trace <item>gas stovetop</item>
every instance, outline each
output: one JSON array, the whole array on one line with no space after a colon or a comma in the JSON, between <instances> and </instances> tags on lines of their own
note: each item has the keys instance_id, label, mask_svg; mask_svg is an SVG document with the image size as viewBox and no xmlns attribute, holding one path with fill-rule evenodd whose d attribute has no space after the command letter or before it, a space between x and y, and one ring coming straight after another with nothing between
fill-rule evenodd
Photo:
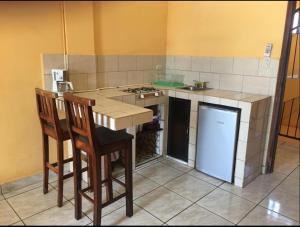
<instances>
[{"instance_id":1,"label":"gas stovetop","mask_svg":"<svg viewBox=\"0 0 300 227\"><path fill-rule=\"evenodd\" d=\"M136 88L129 88L121 91L126 92L136 94L137 97L140 98L154 97L158 97L162 95L163 95L163 93L162 91L157 89L153 87L140 87Z\"/></svg>"}]
</instances>

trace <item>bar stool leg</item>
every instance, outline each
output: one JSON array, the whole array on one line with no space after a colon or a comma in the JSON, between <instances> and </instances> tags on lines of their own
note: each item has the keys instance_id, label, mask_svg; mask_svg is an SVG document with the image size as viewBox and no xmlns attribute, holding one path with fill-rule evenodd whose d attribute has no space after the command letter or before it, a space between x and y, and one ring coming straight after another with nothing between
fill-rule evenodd
<instances>
[{"instance_id":1,"label":"bar stool leg","mask_svg":"<svg viewBox=\"0 0 300 227\"><path fill-rule=\"evenodd\" d=\"M82 185L82 175L81 171L82 167L81 160L81 154L79 150L75 150L75 152L73 152L73 165L74 183L74 191L75 209L75 217L77 220L81 219L82 215L82 197L80 193L80 192Z\"/></svg>"},{"instance_id":2,"label":"bar stool leg","mask_svg":"<svg viewBox=\"0 0 300 227\"><path fill-rule=\"evenodd\" d=\"M112 201L113 197L112 179L112 173L111 158L111 154L106 154L104 158L105 169L104 167L105 175L105 179L107 180L105 184L106 188L106 193L107 201Z\"/></svg>"},{"instance_id":3,"label":"bar stool leg","mask_svg":"<svg viewBox=\"0 0 300 227\"><path fill-rule=\"evenodd\" d=\"M101 177L102 179L101 172L101 155L99 155L95 154L95 156L93 159L93 163L92 168L93 166L93 172L94 192L94 212L93 216L94 216L93 224L96 225L101 225L101 220L102 200L102 183Z\"/></svg>"},{"instance_id":4,"label":"bar stool leg","mask_svg":"<svg viewBox=\"0 0 300 227\"><path fill-rule=\"evenodd\" d=\"M63 186L64 164L64 156L63 145L63 141L59 141L58 139L57 144L57 148L58 166L58 207L62 207L63 203Z\"/></svg>"},{"instance_id":5,"label":"bar stool leg","mask_svg":"<svg viewBox=\"0 0 300 227\"><path fill-rule=\"evenodd\" d=\"M92 175L93 177L92 168L92 164L91 159L89 156L87 159L88 173L87 171L88 179L88 185L90 188L90 192L93 192L93 179Z\"/></svg>"},{"instance_id":6,"label":"bar stool leg","mask_svg":"<svg viewBox=\"0 0 300 227\"><path fill-rule=\"evenodd\" d=\"M43 183L43 193L46 194L48 193L49 173L49 168L47 167L47 163L49 163L49 140L47 135L45 134L43 134L43 167L44 172Z\"/></svg>"},{"instance_id":7,"label":"bar stool leg","mask_svg":"<svg viewBox=\"0 0 300 227\"><path fill-rule=\"evenodd\" d=\"M132 141L129 141L127 144L125 155L125 174L126 192L126 216L130 217L133 216L133 190L132 167Z\"/></svg>"}]
</instances>

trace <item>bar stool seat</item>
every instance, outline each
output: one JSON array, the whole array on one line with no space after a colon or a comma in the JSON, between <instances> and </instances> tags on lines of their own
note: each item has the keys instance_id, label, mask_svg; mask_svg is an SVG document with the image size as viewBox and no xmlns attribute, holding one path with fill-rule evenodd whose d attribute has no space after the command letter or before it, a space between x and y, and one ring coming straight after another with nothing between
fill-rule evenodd
<instances>
[{"instance_id":1,"label":"bar stool seat","mask_svg":"<svg viewBox=\"0 0 300 227\"><path fill-rule=\"evenodd\" d=\"M124 141L133 139L134 137L130 134L126 133L126 131L125 130L115 131L112 130L104 127L102 126L97 126L99 125L95 126L95 138L98 145L98 146L102 147L110 144ZM83 142L87 142L87 138L82 136L79 136L79 139L83 141ZM103 152L103 150L100 151Z\"/></svg>"}]
</instances>

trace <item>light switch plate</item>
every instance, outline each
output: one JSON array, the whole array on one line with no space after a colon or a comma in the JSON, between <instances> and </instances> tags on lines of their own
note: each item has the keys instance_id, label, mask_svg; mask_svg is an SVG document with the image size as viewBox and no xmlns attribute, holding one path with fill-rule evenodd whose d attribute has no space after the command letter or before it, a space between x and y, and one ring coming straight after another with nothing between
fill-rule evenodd
<instances>
[{"instance_id":1,"label":"light switch plate","mask_svg":"<svg viewBox=\"0 0 300 227\"><path fill-rule=\"evenodd\" d=\"M267 43L265 49L264 53L264 57L271 57L272 50L273 44L271 43Z\"/></svg>"}]
</instances>

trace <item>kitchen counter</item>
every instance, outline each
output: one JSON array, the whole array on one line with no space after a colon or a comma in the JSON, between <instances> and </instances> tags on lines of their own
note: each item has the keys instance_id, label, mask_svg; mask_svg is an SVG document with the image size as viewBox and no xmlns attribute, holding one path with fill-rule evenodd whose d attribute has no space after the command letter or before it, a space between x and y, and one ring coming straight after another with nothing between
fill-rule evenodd
<instances>
[{"instance_id":1,"label":"kitchen counter","mask_svg":"<svg viewBox=\"0 0 300 227\"><path fill-rule=\"evenodd\" d=\"M164 143L162 153L166 155L166 151L168 124L168 97L172 97L184 99L191 101L189 132L188 165L193 168L195 163L196 143L196 131L198 108L199 102L203 102L239 108L241 113L239 128L239 134L236 158L235 169L234 184L241 187L245 186L261 173L261 165L266 148L265 142L267 131L269 126L268 119L271 100L270 96L215 89L204 90L200 91L193 91L170 87L154 86L163 91L164 96L141 99L136 99L135 94L124 92L122 90L144 86L153 86L150 83L112 88L105 88L88 91L81 91L75 92L76 95L97 100L96 104L93 108L95 123L114 130L127 129L131 134L135 135L136 125L152 121L153 115L153 111L143 107L154 105L151 100L161 100L166 107L164 112L163 119L165 123ZM59 105L59 109L64 110L63 97L58 98ZM135 151L135 141L133 144L133 151Z\"/></svg>"},{"instance_id":2,"label":"kitchen counter","mask_svg":"<svg viewBox=\"0 0 300 227\"><path fill-rule=\"evenodd\" d=\"M76 95L96 100L96 104L93 108L95 120L97 124L107 127L113 130L118 130L128 128L140 124L152 121L153 114L151 110L138 106L134 101L134 94L121 91L127 88L133 88L142 86L154 86L149 84L143 84L141 85L134 85L115 88L104 88L87 91L79 91L75 92ZM262 95L238 92L225 90L213 89L198 91L191 91L178 88L157 86L154 87L165 91L165 95L172 97L182 98L194 100L195 99L217 104L225 104L231 101L240 101L253 103L268 98L266 95ZM61 97L57 99L61 102L63 102L63 98ZM62 110L64 105L60 105ZM131 100L129 102L123 100ZM238 106L233 104L230 106Z\"/></svg>"},{"instance_id":3,"label":"kitchen counter","mask_svg":"<svg viewBox=\"0 0 300 227\"><path fill-rule=\"evenodd\" d=\"M130 104L123 102L123 97L125 97L124 100L134 98L132 94L120 91L120 89L116 88L109 88L105 89L101 89L86 91L82 91L74 92L77 96L91 99L95 99L96 104L93 108L95 123L114 130L119 130L129 128L139 124L141 124L152 121L153 114L151 110L145 108ZM63 110L63 98L59 96L58 101L60 102L59 109Z\"/></svg>"},{"instance_id":4,"label":"kitchen counter","mask_svg":"<svg viewBox=\"0 0 300 227\"><path fill-rule=\"evenodd\" d=\"M251 102L256 102L263 99L268 98L269 96L257 94L246 93L234 91L215 89L202 90L196 91L192 91L179 88L168 87L158 86L153 86L156 88L164 90L168 90L170 95L175 97L176 96L176 92L179 93L186 93L191 95L198 95L214 97L218 98L227 99L238 101Z\"/></svg>"}]
</instances>

